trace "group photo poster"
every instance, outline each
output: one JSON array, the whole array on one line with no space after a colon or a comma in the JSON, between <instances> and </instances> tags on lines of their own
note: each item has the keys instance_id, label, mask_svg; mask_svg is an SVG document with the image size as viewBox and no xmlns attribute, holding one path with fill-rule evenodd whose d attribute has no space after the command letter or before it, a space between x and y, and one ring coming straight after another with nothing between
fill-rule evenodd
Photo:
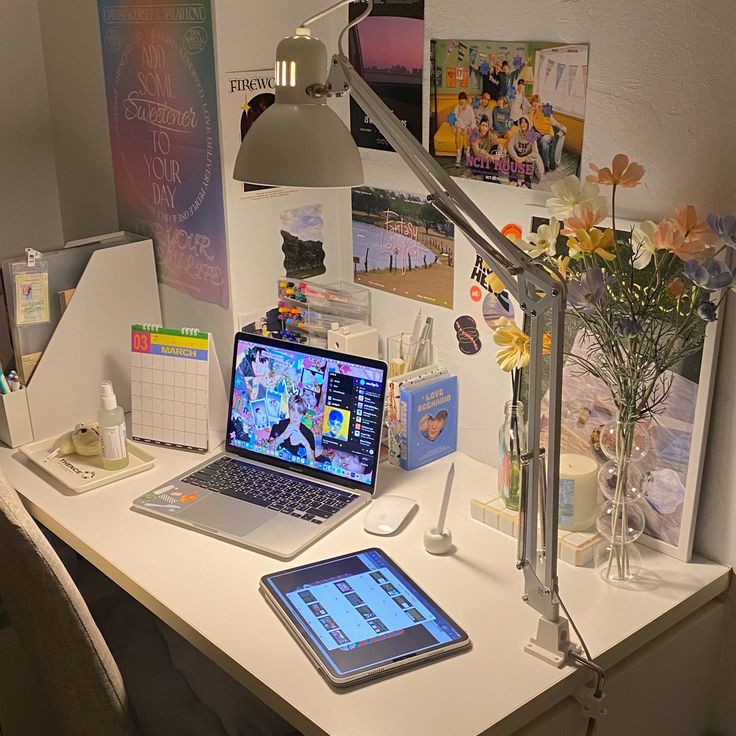
<instances>
[{"instance_id":1,"label":"group photo poster","mask_svg":"<svg viewBox=\"0 0 736 736\"><path fill-rule=\"evenodd\" d=\"M583 141L588 70L588 46L583 44L565 44L447 39L430 41L430 60L429 151L451 176L548 191L553 183L571 174L579 175Z\"/></svg>"},{"instance_id":2,"label":"group photo poster","mask_svg":"<svg viewBox=\"0 0 736 736\"><path fill-rule=\"evenodd\" d=\"M353 278L356 283L418 301L451 309L453 305L454 275L454 226L421 195L364 186L352 189Z\"/></svg>"},{"instance_id":3,"label":"group photo poster","mask_svg":"<svg viewBox=\"0 0 736 736\"><path fill-rule=\"evenodd\" d=\"M424 0L374 0L374 6L370 15L349 31L349 59L355 69L419 142L422 142L422 79L424 64ZM358 146L366 148L392 151L393 149L369 117L351 96L350 103L351 131ZM364 4L349 5L351 22L366 10Z\"/></svg>"},{"instance_id":4,"label":"group photo poster","mask_svg":"<svg viewBox=\"0 0 736 736\"><path fill-rule=\"evenodd\" d=\"M153 239L159 281L194 297L228 308L229 289L221 156L219 139L211 6L210 0L195 3L175 2L163 4L149 0L98 0L98 5L116 195L121 228Z\"/></svg>"}]
</instances>

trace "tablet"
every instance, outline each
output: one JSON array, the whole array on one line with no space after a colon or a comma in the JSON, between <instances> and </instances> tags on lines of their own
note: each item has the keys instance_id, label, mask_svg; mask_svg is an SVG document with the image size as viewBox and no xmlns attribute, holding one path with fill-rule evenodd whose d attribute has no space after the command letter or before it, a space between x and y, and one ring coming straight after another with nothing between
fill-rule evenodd
<instances>
[{"instance_id":1,"label":"tablet","mask_svg":"<svg viewBox=\"0 0 736 736\"><path fill-rule=\"evenodd\" d=\"M261 589L270 603L324 676L335 686L344 687L467 647L470 643L468 635L436 604L379 548L371 548L361 551L265 576L261 580Z\"/></svg>"}]
</instances>

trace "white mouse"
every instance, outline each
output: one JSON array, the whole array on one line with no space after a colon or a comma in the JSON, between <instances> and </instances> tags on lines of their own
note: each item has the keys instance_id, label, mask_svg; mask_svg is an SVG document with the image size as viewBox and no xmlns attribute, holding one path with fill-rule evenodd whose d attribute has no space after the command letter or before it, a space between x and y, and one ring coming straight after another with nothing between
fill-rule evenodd
<instances>
[{"instance_id":1,"label":"white mouse","mask_svg":"<svg viewBox=\"0 0 736 736\"><path fill-rule=\"evenodd\" d=\"M387 535L397 532L417 504L414 499L396 495L387 495L372 501L364 517L364 527L367 532L379 535Z\"/></svg>"}]
</instances>

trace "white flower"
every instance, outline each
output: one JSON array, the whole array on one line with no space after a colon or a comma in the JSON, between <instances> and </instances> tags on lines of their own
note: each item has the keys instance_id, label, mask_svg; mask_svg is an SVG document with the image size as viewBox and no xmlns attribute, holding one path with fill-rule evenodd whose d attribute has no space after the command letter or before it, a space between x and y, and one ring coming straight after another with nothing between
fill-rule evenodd
<instances>
[{"instance_id":1,"label":"white flower","mask_svg":"<svg viewBox=\"0 0 736 736\"><path fill-rule=\"evenodd\" d=\"M657 250L653 243L653 237L654 233L657 228L657 224L649 220L647 220L634 227L631 239L631 243L633 254L633 264L634 268L640 270L646 267L650 262L653 255Z\"/></svg>"},{"instance_id":2,"label":"white flower","mask_svg":"<svg viewBox=\"0 0 736 736\"><path fill-rule=\"evenodd\" d=\"M581 183L577 176L569 175L560 181L552 184L551 189L558 197L548 199L546 205L550 215L560 220L564 220L570 217L578 217L581 213L582 205L587 204L592 211L601 210L605 207L606 201L604 197L599 194L599 186L593 182L587 182L581 186Z\"/></svg>"},{"instance_id":3,"label":"white flower","mask_svg":"<svg viewBox=\"0 0 736 736\"><path fill-rule=\"evenodd\" d=\"M548 223L540 225L536 233L529 234L529 240L532 245L527 248L530 256L536 258L542 255L546 255L552 257L556 256L556 244L560 229L560 222L553 216Z\"/></svg>"}]
</instances>

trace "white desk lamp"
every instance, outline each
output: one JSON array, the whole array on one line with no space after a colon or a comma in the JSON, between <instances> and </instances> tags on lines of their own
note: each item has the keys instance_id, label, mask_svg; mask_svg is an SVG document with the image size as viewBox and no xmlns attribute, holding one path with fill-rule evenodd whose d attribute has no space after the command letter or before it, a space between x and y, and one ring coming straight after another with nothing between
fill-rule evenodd
<instances>
[{"instance_id":1,"label":"white desk lamp","mask_svg":"<svg viewBox=\"0 0 736 736\"><path fill-rule=\"evenodd\" d=\"M371 13L373 0L342 0L302 23L293 36L283 39L277 47L275 71L276 100L255 122L242 142L235 166L234 179L262 185L320 188L351 187L363 184L362 161L349 131L326 102L327 98L349 92L429 192L428 200L462 232L482 258L491 265L529 319L531 349L528 434L529 451L525 458L521 501L517 567L523 570L525 583L523 600L541 614L536 635L524 646L525 650L559 667L579 658L569 638L568 620L560 616L557 568L561 385L566 288L563 280L552 276L503 235L398 120L351 65L341 46L344 33ZM337 52L329 64L326 46L311 34L309 25L338 8L361 1L369 7L340 33ZM548 448L549 463L545 471L545 451L540 446L544 321L551 324L550 385ZM543 545L537 549L537 518L541 520Z\"/></svg>"}]
</instances>

